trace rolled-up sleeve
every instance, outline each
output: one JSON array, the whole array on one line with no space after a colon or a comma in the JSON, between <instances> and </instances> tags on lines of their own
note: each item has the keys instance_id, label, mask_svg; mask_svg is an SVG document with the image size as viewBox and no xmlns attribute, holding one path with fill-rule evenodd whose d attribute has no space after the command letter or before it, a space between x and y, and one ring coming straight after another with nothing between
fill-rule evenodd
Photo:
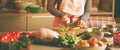
<instances>
[{"instance_id":1,"label":"rolled-up sleeve","mask_svg":"<svg viewBox=\"0 0 120 50\"><path fill-rule=\"evenodd\" d=\"M83 16L81 16L81 19L85 21L86 23L89 17L90 17L92 4L92 0L86 0L85 10Z\"/></svg>"},{"instance_id":2,"label":"rolled-up sleeve","mask_svg":"<svg viewBox=\"0 0 120 50\"><path fill-rule=\"evenodd\" d=\"M61 17L65 15L67 14L61 11L54 6L56 5L55 2L56 4L58 0L48 0L47 6L47 10L53 15L56 17L62 18Z\"/></svg>"}]
</instances>

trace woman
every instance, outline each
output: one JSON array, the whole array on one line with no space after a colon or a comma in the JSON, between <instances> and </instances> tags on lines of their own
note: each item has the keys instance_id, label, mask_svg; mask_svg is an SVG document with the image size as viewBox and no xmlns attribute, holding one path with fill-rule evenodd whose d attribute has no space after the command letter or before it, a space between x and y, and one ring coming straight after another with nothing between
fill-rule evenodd
<instances>
[{"instance_id":1,"label":"woman","mask_svg":"<svg viewBox=\"0 0 120 50\"><path fill-rule=\"evenodd\" d=\"M90 14L90 12L92 4L92 0L48 0L47 6L47 10L53 15L55 16L55 18L54 22L53 27L66 26L73 26L86 27L88 18L89 18Z\"/></svg>"}]
</instances>

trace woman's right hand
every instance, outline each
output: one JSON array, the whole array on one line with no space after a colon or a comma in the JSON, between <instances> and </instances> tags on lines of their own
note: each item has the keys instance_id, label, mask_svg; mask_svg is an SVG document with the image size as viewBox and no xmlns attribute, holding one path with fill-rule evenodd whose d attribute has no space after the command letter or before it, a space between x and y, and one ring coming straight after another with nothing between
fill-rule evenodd
<instances>
[{"instance_id":1,"label":"woman's right hand","mask_svg":"<svg viewBox=\"0 0 120 50\"><path fill-rule=\"evenodd\" d=\"M62 22L66 24L70 24L70 17L69 19L68 15L66 15L62 17L61 20Z\"/></svg>"},{"instance_id":2,"label":"woman's right hand","mask_svg":"<svg viewBox=\"0 0 120 50\"><path fill-rule=\"evenodd\" d=\"M82 20L80 20L77 22L77 26L85 28L87 27L87 23Z\"/></svg>"}]
</instances>

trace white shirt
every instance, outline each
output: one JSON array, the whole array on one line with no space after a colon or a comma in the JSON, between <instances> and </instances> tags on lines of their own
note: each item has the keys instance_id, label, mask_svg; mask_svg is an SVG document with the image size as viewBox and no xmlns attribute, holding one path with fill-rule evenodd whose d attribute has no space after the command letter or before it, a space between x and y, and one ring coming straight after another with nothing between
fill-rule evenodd
<instances>
[{"instance_id":1,"label":"white shirt","mask_svg":"<svg viewBox=\"0 0 120 50\"><path fill-rule=\"evenodd\" d=\"M74 15L79 16L83 15L84 11L84 8L86 0L62 0L61 7L60 5L60 10L71 15Z\"/></svg>"}]
</instances>

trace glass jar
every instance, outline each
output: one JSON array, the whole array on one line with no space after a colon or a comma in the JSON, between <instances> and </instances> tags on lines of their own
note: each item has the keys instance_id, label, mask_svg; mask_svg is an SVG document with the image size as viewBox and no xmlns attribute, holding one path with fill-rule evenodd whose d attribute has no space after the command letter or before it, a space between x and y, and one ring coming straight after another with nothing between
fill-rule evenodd
<instances>
[{"instance_id":1,"label":"glass jar","mask_svg":"<svg viewBox=\"0 0 120 50\"><path fill-rule=\"evenodd\" d=\"M120 32L118 32L114 33L114 37L113 35L114 39L114 46L116 46L120 47Z\"/></svg>"},{"instance_id":2,"label":"glass jar","mask_svg":"<svg viewBox=\"0 0 120 50\"><path fill-rule=\"evenodd\" d=\"M21 9L25 9L25 5L24 7L25 3L23 0L15 0L14 3L15 1L16 8Z\"/></svg>"}]
</instances>

